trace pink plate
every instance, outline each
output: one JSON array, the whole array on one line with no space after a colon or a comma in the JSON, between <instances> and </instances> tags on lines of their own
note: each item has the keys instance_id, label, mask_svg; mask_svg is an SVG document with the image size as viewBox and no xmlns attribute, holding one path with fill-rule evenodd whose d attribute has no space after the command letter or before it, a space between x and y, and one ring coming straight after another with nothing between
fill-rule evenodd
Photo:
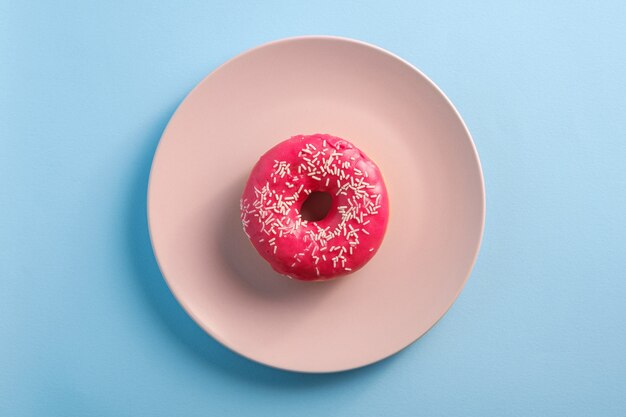
<instances>
[{"instance_id":1,"label":"pink plate","mask_svg":"<svg viewBox=\"0 0 626 417\"><path fill-rule=\"evenodd\" d=\"M285 39L257 47L232 59L210 74L189 94L173 116L162 138L153 161L148 194L148 214L153 248L163 274L176 298L201 327L227 347L257 362L288 370L310 372L340 371L367 365L392 355L419 338L444 315L464 286L479 250L485 215L484 185L478 157L466 125L443 93L417 69L388 51L355 40L316 36ZM255 251L241 229L239 218L239 198L250 170L261 154L278 142L294 134L330 133L350 140L378 163L388 187L391 212L387 235L377 255L362 270L341 279L319 283L298 282L276 274Z\"/></svg>"}]
</instances>

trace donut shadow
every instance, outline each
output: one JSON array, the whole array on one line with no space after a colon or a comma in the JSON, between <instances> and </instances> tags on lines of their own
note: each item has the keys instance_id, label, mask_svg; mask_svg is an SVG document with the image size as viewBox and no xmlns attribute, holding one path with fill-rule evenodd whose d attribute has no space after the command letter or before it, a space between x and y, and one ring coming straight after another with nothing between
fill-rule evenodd
<instances>
[{"instance_id":1,"label":"donut shadow","mask_svg":"<svg viewBox=\"0 0 626 417\"><path fill-rule=\"evenodd\" d=\"M318 298L332 290L342 283L343 279L320 282L308 282L291 279L274 271L271 267L257 252L243 231L240 218L239 200L247 178L241 177L231 184L228 190L219 200L223 207L223 211L220 217L222 219L219 230L215 237L218 241L221 258L230 271L233 278L237 280L244 290L253 292L255 296L276 300L283 298L309 300Z\"/></svg>"}]
</instances>

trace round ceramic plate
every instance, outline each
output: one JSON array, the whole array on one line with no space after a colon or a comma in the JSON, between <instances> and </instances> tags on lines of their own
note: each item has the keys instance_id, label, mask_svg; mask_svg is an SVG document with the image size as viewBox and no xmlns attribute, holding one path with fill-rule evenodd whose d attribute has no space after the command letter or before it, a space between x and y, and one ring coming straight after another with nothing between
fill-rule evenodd
<instances>
[{"instance_id":1,"label":"round ceramic plate","mask_svg":"<svg viewBox=\"0 0 626 417\"><path fill-rule=\"evenodd\" d=\"M441 318L457 297L470 273L480 245L485 213L484 186L479 160L468 130L453 106L433 82L408 63L383 49L351 39L313 36L286 39L259 46L232 59L210 74L187 96L168 124L154 157L148 193L148 215L153 248L162 272L175 296L194 320L214 338L247 358L281 369L309 372L331 372L360 367L388 357L415 341ZM258 255L242 231L239 216L239 199L249 172L260 156L273 145L294 135L320 132L347 138L377 162L384 176L390 197L390 219L385 239L377 255L359 272L328 282L298 282L277 274Z\"/></svg>"}]
</instances>

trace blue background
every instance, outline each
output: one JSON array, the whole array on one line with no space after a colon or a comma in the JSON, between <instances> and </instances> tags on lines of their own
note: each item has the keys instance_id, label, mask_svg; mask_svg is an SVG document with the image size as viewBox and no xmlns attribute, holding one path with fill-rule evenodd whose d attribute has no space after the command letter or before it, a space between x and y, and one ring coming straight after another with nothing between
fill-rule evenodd
<instances>
[{"instance_id":1,"label":"blue background","mask_svg":"<svg viewBox=\"0 0 626 417\"><path fill-rule=\"evenodd\" d=\"M626 7L624 2L496 2L339 2L335 1L238 3L232 2L31 2L0 1L0 416L66 416L281 415L317 415L626 416ZM166 123L187 92L208 73L230 57L268 40L303 34L331 34L357 38L391 50L423 70L450 96L470 128L482 160L487 188L487 222L482 250L468 285L449 313L421 340L395 357L364 369L332 375L307 375L276 371L245 360L206 336L184 313L167 290L151 253L145 217L145 197L151 158Z\"/></svg>"}]
</instances>

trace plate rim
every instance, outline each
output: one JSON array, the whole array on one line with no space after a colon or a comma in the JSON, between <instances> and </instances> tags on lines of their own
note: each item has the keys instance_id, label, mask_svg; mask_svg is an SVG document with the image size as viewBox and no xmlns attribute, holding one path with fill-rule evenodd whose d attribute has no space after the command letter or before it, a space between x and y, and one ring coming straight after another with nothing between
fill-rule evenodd
<instances>
[{"instance_id":1,"label":"plate rim","mask_svg":"<svg viewBox=\"0 0 626 417\"><path fill-rule=\"evenodd\" d=\"M429 332L448 312L457 300L467 283L476 263L484 237L486 216L486 194L483 170L479 155L473 138L464 120L452 102L439 86L414 65L392 52L379 46L353 38L333 35L301 35L282 38L260 44L247 49L222 63L205 76L191 89L179 103L167 123L160 137L151 162L149 177L146 193L146 213L150 243L154 257L160 272L170 292L186 313L204 332L232 352L251 361L277 370L308 374L329 374L343 372L371 366L399 353L411 346ZM253 358L237 350L199 319L176 292L164 271L156 249L152 229L150 196L153 182L153 172L159 151L162 147L162 141L186 100L220 71L236 60L264 48L286 43L302 41L304 40L317 40L342 42L368 48L388 56L400 62L415 72L437 91L454 113L461 125L471 147L473 159L477 166L479 175L481 212L479 237L471 261L460 286L439 318L407 344L380 358L360 365L324 370L313 370L284 367Z\"/></svg>"}]
</instances>

